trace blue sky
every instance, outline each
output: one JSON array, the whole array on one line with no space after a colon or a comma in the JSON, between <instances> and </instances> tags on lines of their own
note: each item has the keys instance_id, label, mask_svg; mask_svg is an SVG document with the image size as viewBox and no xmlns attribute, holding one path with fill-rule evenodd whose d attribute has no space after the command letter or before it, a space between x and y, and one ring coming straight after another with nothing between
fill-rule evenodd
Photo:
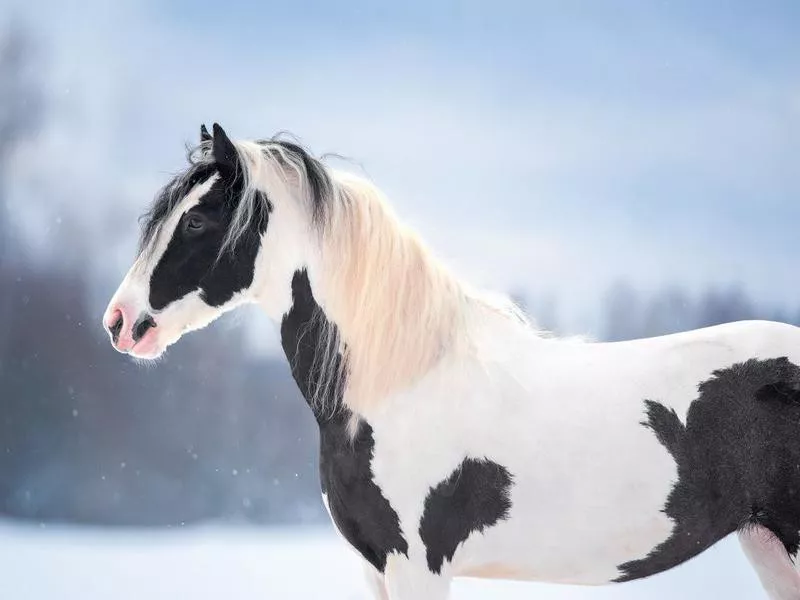
<instances>
[{"instance_id":1,"label":"blue sky","mask_svg":"<svg viewBox=\"0 0 800 600\"><path fill-rule=\"evenodd\" d=\"M211 2L10 2L45 44L48 91L54 110L47 128L20 162L16 184L19 199L35 194L43 200L20 209L22 223L35 232L41 219L77 213L78 203L90 203L96 209L75 228L83 238L108 244L108 222L116 223L110 260L98 260L97 269L113 278L130 262L136 233L133 222L169 172L181 167L183 141L195 139L199 122L218 120L236 137L260 137L288 128L317 152L343 153L388 193L398 212L416 227L443 258L470 279L501 289L524 287L532 296L556 294L567 330L590 330L605 288L620 277L645 290L676 282L694 289L737 281L763 302L800 304L796 223L800 222L800 7L797 2L577 2L259 2L222 4Z\"/></svg>"}]
</instances>

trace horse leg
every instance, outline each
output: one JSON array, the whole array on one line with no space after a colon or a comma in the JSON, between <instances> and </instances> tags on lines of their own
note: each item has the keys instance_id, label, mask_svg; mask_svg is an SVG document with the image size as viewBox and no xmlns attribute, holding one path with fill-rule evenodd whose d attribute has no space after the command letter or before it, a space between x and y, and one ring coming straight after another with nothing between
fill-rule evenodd
<instances>
[{"instance_id":1,"label":"horse leg","mask_svg":"<svg viewBox=\"0 0 800 600\"><path fill-rule=\"evenodd\" d=\"M385 573L385 582L389 600L448 600L451 578L431 572L426 566L413 563L403 556L395 554L388 557Z\"/></svg>"},{"instance_id":2,"label":"horse leg","mask_svg":"<svg viewBox=\"0 0 800 600\"><path fill-rule=\"evenodd\" d=\"M771 600L800 600L800 576L783 544L772 531L761 525L753 525L741 530L738 535L745 554L756 571L763 586Z\"/></svg>"},{"instance_id":3,"label":"horse leg","mask_svg":"<svg viewBox=\"0 0 800 600\"><path fill-rule=\"evenodd\" d=\"M383 574L376 570L374 566L368 562L364 561L363 563L366 582L372 599L375 600L389 600L386 590Z\"/></svg>"}]
</instances>

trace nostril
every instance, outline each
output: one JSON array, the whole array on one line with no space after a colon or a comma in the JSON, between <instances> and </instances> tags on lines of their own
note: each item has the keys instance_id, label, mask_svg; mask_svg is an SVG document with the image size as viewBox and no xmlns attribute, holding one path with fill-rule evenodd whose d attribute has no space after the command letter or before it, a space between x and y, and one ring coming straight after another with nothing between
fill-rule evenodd
<instances>
[{"instance_id":1,"label":"nostril","mask_svg":"<svg viewBox=\"0 0 800 600\"><path fill-rule=\"evenodd\" d=\"M113 322L108 328L111 335L114 343L118 341L120 332L121 332L123 325L123 316L121 311L116 311Z\"/></svg>"},{"instance_id":2,"label":"nostril","mask_svg":"<svg viewBox=\"0 0 800 600\"><path fill-rule=\"evenodd\" d=\"M132 334L133 340L134 342L138 342L151 328L155 328L156 324L153 318L149 315L144 315L138 320L134 326Z\"/></svg>"}]
</instances>

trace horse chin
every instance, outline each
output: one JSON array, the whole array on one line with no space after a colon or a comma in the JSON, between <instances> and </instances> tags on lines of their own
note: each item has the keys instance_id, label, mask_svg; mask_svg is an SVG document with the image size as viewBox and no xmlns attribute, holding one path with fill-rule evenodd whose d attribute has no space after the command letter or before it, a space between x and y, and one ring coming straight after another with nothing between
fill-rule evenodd
<instances>
[{"instance_id":1,"label":"horse chin","mask_svg":"<svg viewBox=\"0 0 800 600\"><path fill-rule=\"evenodd\" d=\"M155 360L159 358L166 352L167 348L181 339L184 334L195 330L204 328L208 323L212 322L215 318L210 318L205 321L183 324L169 323L165 325L163 321L156 327L148 331L127 353L134 358L145 361Z\"/></svg>"}]
</instances>

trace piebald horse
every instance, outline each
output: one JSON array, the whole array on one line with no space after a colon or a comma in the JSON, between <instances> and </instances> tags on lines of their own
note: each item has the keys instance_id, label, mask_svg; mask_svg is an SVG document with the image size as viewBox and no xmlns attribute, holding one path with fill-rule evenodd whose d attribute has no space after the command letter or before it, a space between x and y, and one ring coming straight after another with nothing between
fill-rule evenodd
<instances>
[{"instance_id":1,"label":"piebald horse","mask_svg":"<svg viewBox=\"0 0 800 600\"><path fill-rule=\"evenodd\" d=\"M470 287L442 266L411 230L398 220L377 188L362 178L330 168L299 145L281 138L233 142L216 123L211 134L201 127L201 143L190 154L188 167L161 191L145 217L139 254L105 311L103 322L116 349L142 359L155 359L186 332L200 328L243 303L258 303L280 326L281 341L293 375L319 425L321 494L337 531L361 555L375 599L443 600L454 577L464 576L594 585L638 579L670 569L736 532L770 599L800 599L800 575L794 568L800 534L800 329L784 324L759 321L739 322L661 337L616 343L595 343L543 335L506 299Z\"/></svg>"}]
</instances>

